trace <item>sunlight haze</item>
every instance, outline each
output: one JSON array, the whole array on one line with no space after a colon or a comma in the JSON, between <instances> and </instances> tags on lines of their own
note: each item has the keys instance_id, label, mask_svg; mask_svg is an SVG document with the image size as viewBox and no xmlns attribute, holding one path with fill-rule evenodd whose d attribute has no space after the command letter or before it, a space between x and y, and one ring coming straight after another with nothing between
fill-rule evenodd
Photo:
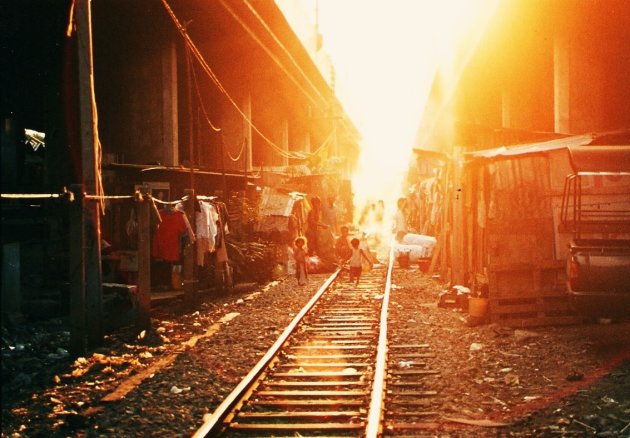
<instances>
[{"instance_id":1,"label":"sunlight haze","mask_svg":"<svg viewBox=\"0 0 630 438\"><path fill-rule=\"evenodd\" d=\"M435 1L411 0L319 0L318 9L316 0L302 0L301 5L313 22L319 8L319 30L323 37L323 49L331 58L335 71L335 90L339 99L361 133L361 152L358 169L353 178L354 205L360 210L367 200L384 199L390 214L401 189L401 184L408 165L416 133L434 76L439 65L446 84L454 74L450 67L456 63L455 53L463 53L461 44L464 40L470 45L478 34L496 2L492 0L453 0Z\"/></svg>"}]
</instances>

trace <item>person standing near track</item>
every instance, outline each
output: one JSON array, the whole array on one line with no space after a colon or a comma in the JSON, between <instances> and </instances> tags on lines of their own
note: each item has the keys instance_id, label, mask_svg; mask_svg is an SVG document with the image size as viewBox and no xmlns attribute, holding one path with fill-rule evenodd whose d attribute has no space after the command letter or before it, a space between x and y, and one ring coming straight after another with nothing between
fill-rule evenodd
<instances>
[{"instance_id":1,"label":"person standing near track","mask_svg":"<svg viewBox=\"0 0 630 438\"><path fill-rule=\"evenodd\" d=\"M306 241L304 237L299 237L295 239L293 252L293 256L295 260L296 268L296 277L299 285L306 285L308 278L308 273L306 260L307 254L304 248Z\"/></svg>"},{"instance_id":2,"label":"person standing near track","mask_svg":"<svg viewBox=\"0 0 630 438\"><path fill-rule=\"evenodd\" d=\"M349 282L355 281L355 286L357 286L361 276L362 270L362 263L364 259L372 268L373 264L371 261L360 247L360 240L357 238L353 238L350 243L351 243L351 254L349 258L349 269L350 275Z\"/></svg>"},{"instance_id":3,"label":"person standing near track","mask_svg":"<svg viewBox=\"0 0 630 438\"><path fill-rule=\"evenodd\" d=\"M408 231L406 209L406 198L399 198L397 202L397 210L394 217L394 224L393 233L397 241L401 242L403 238Z\"/></svg>"}]
</instances>

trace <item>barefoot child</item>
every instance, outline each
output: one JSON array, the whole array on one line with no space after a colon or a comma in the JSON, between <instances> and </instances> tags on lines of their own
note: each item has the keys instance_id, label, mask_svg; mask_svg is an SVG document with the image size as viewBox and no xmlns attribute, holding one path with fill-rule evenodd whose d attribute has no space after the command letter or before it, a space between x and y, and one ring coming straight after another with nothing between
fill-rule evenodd
<instances>
[{"instance_id":1,"label":"barefoot child","mask_svg":"<svg viewBox=\"0 0 630 438\"><path fill-rule=\"evenodd\" d=\"M361 241L357 238L353 238L350 243L352 247L352 252L349 258L350 282L351 282L356 278L355 286L357 286L361 276L362 268L362 259L364 259L368 262L370 266L374 266L371 261L359 246Z\"/></svg>"},{"instance_id":2,"label":"barefoot child","mask_svg":"<svg viewBox=\"0 0 630 438\"><path fill-rule=\"evenodd\" d=\"M294 245L293 254L296 264L296 277L299 285L306 285L308 277L307 274L307 269L306 258L307 254L304 248L306 242L304 237L299 237L295 239Z\"/></svg>"}]
</instances>

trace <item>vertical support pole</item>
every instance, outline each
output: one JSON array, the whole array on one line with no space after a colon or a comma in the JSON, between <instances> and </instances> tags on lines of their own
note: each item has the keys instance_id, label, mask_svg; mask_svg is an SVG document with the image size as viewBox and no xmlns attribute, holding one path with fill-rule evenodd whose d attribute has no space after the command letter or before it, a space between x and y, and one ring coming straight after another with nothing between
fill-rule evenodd
<instances>
[{"instance_id":1,"label":"vertical support pole","mask_svg":"<svg viewBox=\"0 0 630 438\"><path fill-rule=\"evenodd\" d=\"M151 290L150 251L150 216L151 202L148 195L149 189L147 185L143 185L141 195L136 203L138 210L138 287L137 293L138 305L138 314L137 325L139 329L149 330L151 327L151 319L150 315L151 303L151 298L150 294Z\"/></svg>"},{"instance_id":2,"label":"vertical support pole","mask_svg":"<svg viewBox=\"0 0 630 438\"><path fill-rule=\"evenodd\" d=\"M452 280L454 284L464 284L466 277L465 259L466 253L464 245L464 235L465 217L463 213L464 209L464 197L462 171L460 165L462 158L461 147L454 147L452 163L453 169L452 175L453 181L452 190L449 197L446 201L452 203L452 237L450 250L452 271L453 276Z\"/></svg>"},{"instance_id":3,"label":"vertical support pole","mask_svg":"<svg viewBox=\"0 0 630 438\"><path fill-rule=\"evenodd\" d=\"M197 286L195 275L195 268L196 244L192 244L185 248L184 257L183 275L184 279L184 302L187 307L192 308L197 304ZM185 204L185 212L192 226L195 222L195 193L193 189L186 189L184 192L185 196L188 196L188 200Z\"/></svg>"},{"instance_id":4,"label":"vertical support pole","mask_svg":"<svg viewBox=\"0 0 630 438\"><path fill-rule=\"evenodd\" d=\"M70 351L72 355L77 357L86 355L87 351L87 340L85 306L85 261L83 256L84 238L84 231L82 217L83 187L80 185L73 185L70 190L74 193L75 201L68 204L69 214L70 237L69 240L69 267L70 293L70 319L71 323L70 336Z\"/></svg>"},{"instance_id":5,"label":"vertical support pole","mask_svg":"<svg viewBox=\"0 0 630 438\"><path fill-rule=\"evenodd\" d=\"M93 73L92 42L91 13L90 0L76 0L76 9L78 53L78 68L80 123L80 133L82 164L82 177L85 193L96 194L99 175L97 128L97 119L94 90ZM83 253L85 272L85 322L87 327L88 347L101 346L103 334L102 283L100 249L101 245L99 207L98 202L82 202L82 226L84 235L83 246Z\"/></svg>"}]
</instances>

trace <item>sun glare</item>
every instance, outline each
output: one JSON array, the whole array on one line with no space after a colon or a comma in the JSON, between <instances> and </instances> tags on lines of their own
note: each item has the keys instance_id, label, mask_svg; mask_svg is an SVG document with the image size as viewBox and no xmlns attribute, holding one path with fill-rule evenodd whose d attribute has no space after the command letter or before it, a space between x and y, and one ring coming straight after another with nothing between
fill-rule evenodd
<instances>
[{"instance_id":1,"label":"sun glare","mask_svg":"<svg viewBox=\"0 0 630 438\"><path fill-rule=\"evenodd\" d=\"M336 93L362 135L361 152L358 169L353 178L354 204L359 211L368 201L385 200L387 218L392 216L396 198L401 195L402 181L410 161L416 133L435 73L439 67L447 84L456 77L455 67L470 47L464 46L475 42L485 22L496 5L496 0L319 0L319 22L326 52L330 55L336 71Z\"/></svg>"}]
</instances>

